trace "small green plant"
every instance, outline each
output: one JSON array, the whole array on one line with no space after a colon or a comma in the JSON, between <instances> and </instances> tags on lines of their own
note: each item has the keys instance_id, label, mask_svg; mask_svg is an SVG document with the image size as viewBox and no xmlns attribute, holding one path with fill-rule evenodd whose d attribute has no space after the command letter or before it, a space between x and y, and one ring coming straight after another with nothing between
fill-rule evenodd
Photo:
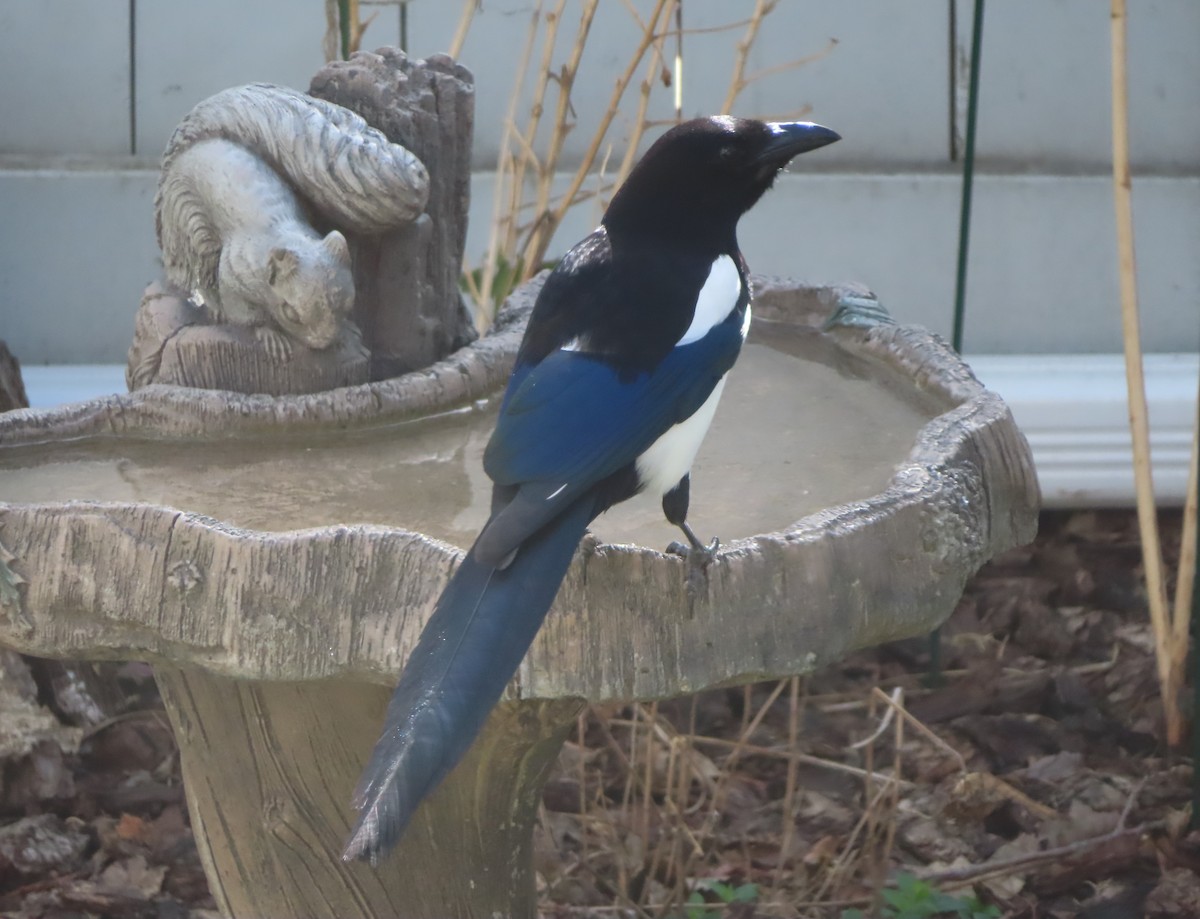
<instances>
[{"instance_id":1,"label":"small green plant","mask_svg":"<svg viewBox=\"0 0 1200 919\"><path fill-rule=\"evenodd\" d=\"M493 315L526 275L523 261L520 257L511 263L502 253L497 258L490 288L490 307ZM460 290L479 301L484 296L483 291L485 283L485 268L480 267L470 270L464 271L460 277ZM557 264L556 259L541 262L537 270L553 269Z\"/></svg>"},{"instance_id":2,"label":"small green plant","mask_svg":"<svg viewBox=\"0 0 1200 919\"><path fill-rule=\"evenodd\" d=\"M712 911L731 904L756 902L759 895L759 886L753 883L744 883L736 887L730 884L713 879L697 881L684 908L684 916L688 919L711 919Z\"/></svg>"},{"instance_id":3,"label":"small green plant","mask_svg":"<svg viewBox=\"0 0 1200 919\"><path fill-rule=\"evenodd\" d=\"M940 891L909 873L899 873L895 880L895 887L881 891L883 905L878 914L881 919L936 919L940 917L953 917L957 919L999 919L1001 912L997 907L983 904L976 896L962 897ZM865 919L866 914L858 909L849 909L842 912L842 919Z\"/></svg>"}]
</instances>

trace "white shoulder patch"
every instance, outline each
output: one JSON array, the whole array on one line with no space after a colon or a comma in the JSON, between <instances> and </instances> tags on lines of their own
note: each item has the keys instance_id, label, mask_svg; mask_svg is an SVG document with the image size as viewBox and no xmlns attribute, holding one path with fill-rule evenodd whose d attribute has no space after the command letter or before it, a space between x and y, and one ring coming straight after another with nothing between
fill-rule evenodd
<instances>
[{"instance_id":1,"label":"white shoulder patch","mask_svg":"<svg viewBox=\"0 0 1200 919\"><path fill-rule=\"evenodd\" d=\"M708 276L698 296L691 324L676 345L685 345L701 339L715 326L725 320L736 306L742 292L741 280L734 259L727 255L721 255L713 263Z\"/></svg>"}]
</instances>

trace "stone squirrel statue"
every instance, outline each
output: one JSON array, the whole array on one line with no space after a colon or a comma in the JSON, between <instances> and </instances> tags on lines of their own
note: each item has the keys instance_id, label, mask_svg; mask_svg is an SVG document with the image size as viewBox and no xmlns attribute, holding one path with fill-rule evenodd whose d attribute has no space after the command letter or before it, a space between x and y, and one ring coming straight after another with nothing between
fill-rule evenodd
<instances>
[{"instance_id":1,"label":"stone squirrel statue","mask_svg":"<svg viewBox=\"0 0 1200 919\"><path fill-rule=\"evenodd\" d=\"M381 233L415 220L425 210L430 181L425 167L408 149L393 143L351 110L280 86L253 83L223 91L199 103L176 128L165 150L155 203L157 235L167 280L184 291L216 321L251 328L275 360L291 354L291 340L320 351L335 342L354 302L354 286L347 238L336 228L323 236L312 226L312 217L364 234Z\"/></svg>"}]
</instances>

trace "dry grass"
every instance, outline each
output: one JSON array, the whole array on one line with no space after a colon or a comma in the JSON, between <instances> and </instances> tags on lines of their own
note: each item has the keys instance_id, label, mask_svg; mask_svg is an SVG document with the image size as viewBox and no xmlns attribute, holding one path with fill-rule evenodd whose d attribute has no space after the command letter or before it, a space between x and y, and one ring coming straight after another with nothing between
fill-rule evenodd
<instances>
[{"instance_id":1,"label":"dry grass","mask_svg":"<svg viewBox=\"0 0 1200 919\"><path fill-rule=\"evenodd\" d=\"M632 170L647 130L660 124L647 116L658 93L672 91L675 121L682 118L686 41L693 32L684 27L682 0L657 0L642 12L629 0L608 4L585 0L578 5L577 19L567 22L567 0L535 0L513 83L498 158L488 246L480 267L464 272L464 287L476 306L477 325L482 329L490 325L496 305L513 287L537 273L545 265L557 230L570 209L589 202L601 212L612 192ZM613 83L605 109L595 121L577 162L565 157L567 136L577 129L570 93L583 75L585 53L595 20L604 16L627 16L637 34ZM741 93L751 84L803 65L828 53L836 43L831 41L819 52L746 75L747 58L763 23L779 1L758 0L750 17L703 30L743 30L730 59L730 82L721 111L732 112ZM465 11L460 36L470 20ZM775 115L798 116L803 110Z\"/></svg>"},{"instance_id":2,"label":"dry grass","mask_svg":"<svg viewBox=\"0 0 1200 919\"><path fill-rule=\"evenodd\" d=\"M722 916L720 898L708 895L712 912L695 902L694 894L713 890L713 881L745 880L744 865L774 863L755 874L753 897L755 916L827 915L848 905L867 906L890 874L895 836L895 813L914 784L903 779L901 749L922 742L966 768L961 754L904 710L902 692L886 695L876 689L855 701L868 736L843 751L862 766L802 752L802 727L807 708L847 711L844 697L808 697L803 677L780 681L760 700L754 700L755 687L743 687L743 718L730 739L696 732L697 696L664 714L655 702L607 710L594 708L581 717L574 743L568 743L562 762L578 788L578 814L542 812L540 834L568 856L556 864L542 891L546 915L587 917L617 914L652 919L698 915ZM849 833L827 835L815 845L798 845L793 834L806 806L798 771L800 764L857 780L864 805ZM783 770L783 794L755 819L758 829L731 835L722 829L730 812L745 807L747 771ZM601 893L610 902L569 905L571 884ZM877 768L873 750L881 743L889 751L888 762ZM763 744L760 737L779 731L779 743ZM730 846L742 851L731 859ZM916 726L915 739L905 729ZM770 713L774 725L763 725Z\"/></svg>"},{"instance_id":3,"label":"dry grass","mask_svg":"<svg viewBox=\"0 0 1200 919\"><path fill-rule=\"evenodd\" d=\"M1186 814L1162 805L1142 807L1139 798L1170 766L1156 761L1137 779L1080 768L1065 794L1019 770L1004 778L988 765L977 744L964 741L963 725L926 725L908 709L906 699L966 694L978 671L952 674L958 685L935 691L923 689L921 673L885 678L851 693L810 693L806 677L724 691L725 699L741 695L741 717L713 729L712 692L676 702L593 708L580 717L574 742L567 744L537 831L541 915L547 919L772 917L838 919L846 909L875 910L900 871L964 902L980 892L1025 916L1041 914L1028 889L1053 887L1053 878L1085 865L1083 877L1111 874L1111 852L1119 852L1121 868L1133 874L1147 839L1171 837L1164 852L1182 844ZM958 843L982 833L985 815L1018 812L1024 846L990 848L987 857L940 860L912 846ZM1125 798L1099 818L1073 796L1095 801L1100 788L1124 788ZM1101 682L1117 660L1073 665L1069 672ZM1046 664L1018 655L1028 669L1003 667L1004 676L1017 680L1039 671ZM1057 807L1032 797L1011 782L1035 787ZM1000 645L991 652L998 663L1009 655ZM728 902L729 893L740 889L746 902ZM1159 855L1169 865L1176 855Z\"/></svg>"}]
</instances>

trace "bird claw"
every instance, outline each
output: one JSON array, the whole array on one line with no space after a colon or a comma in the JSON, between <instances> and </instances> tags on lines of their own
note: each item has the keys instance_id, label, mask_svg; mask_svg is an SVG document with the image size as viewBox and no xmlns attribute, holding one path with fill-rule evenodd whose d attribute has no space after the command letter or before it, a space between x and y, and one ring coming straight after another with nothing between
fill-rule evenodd
<instances>
[{"instance_id":1,"label":"bird claw","mask_svg":"<svg viewBox=\"0 0 1200 919\"><path fill-rule=\"evenodd\" d=\"M690 552L690 547L685 544L678 541L671 541L667 546L665 550L665 554L674 555L686 559Z\"/></svg>"},{"instance_id":2,"label":"bird claw","mask_svg":"<svg viewBox=\"0 0 1200 919\"><path fill-rule=\"evenodd\" d=\"M707 547L701 544L689 545L674 540L667 547L665 552L684 558L687 562L686 584L689 600L693 602L707 591L708 583L708 570L716 557L720 544L719 539L714 537Z\"/></svg>"}]
</instances>

